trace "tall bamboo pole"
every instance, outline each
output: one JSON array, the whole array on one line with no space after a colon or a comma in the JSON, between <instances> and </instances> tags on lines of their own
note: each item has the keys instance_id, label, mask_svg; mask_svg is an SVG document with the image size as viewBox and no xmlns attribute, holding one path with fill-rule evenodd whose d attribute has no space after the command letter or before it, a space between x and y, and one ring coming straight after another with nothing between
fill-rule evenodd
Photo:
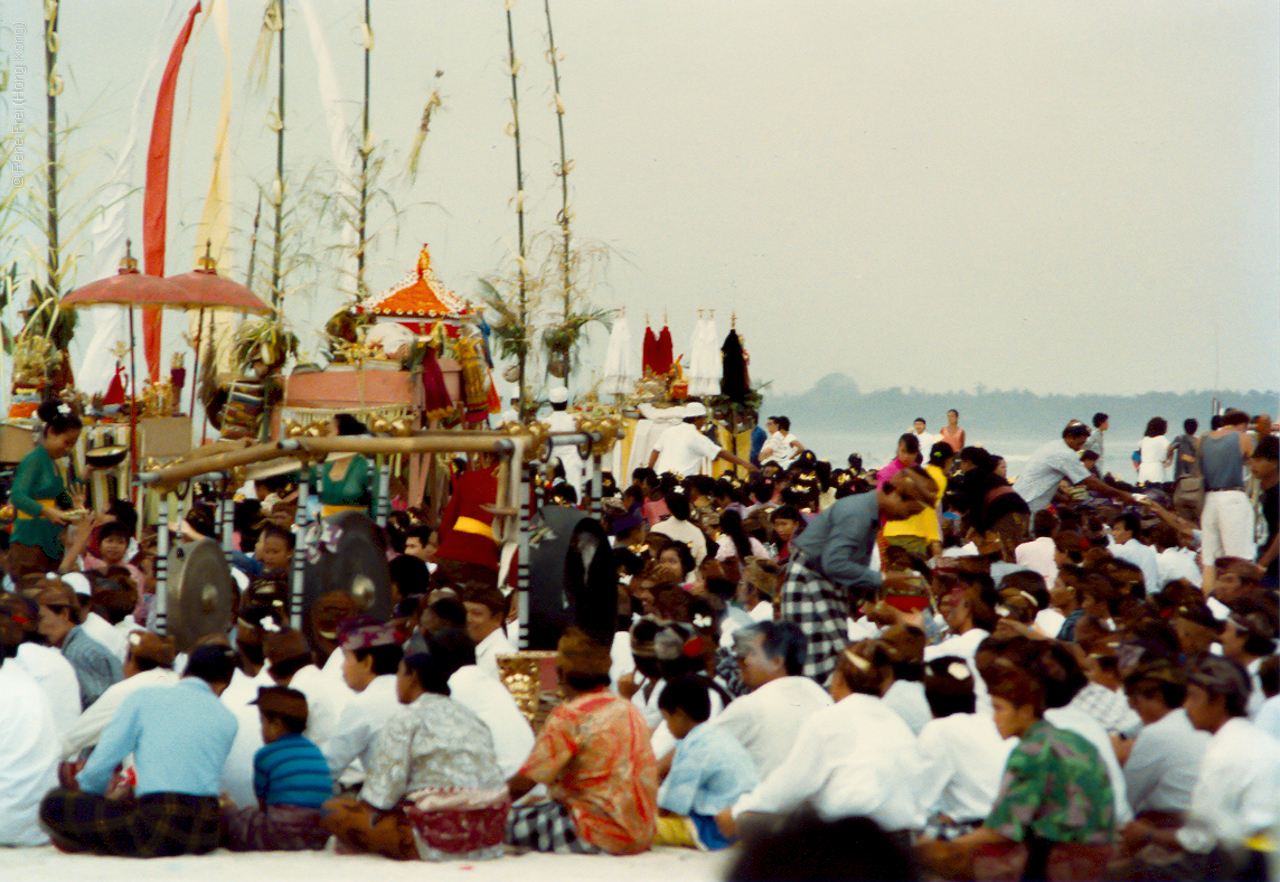
<instances>
[{"instance_id":1,"label":"tall bamboo pole","mask_svg":"<svg viewBox=\"0 0 1280 882\"><path fill-rule=\"evenodd\" d=\"M518 286L519 322L525 337L518 351L519 414L522 421L527 415L526 366L528 348L531 337L528 326L524 197L520 131L518 107L518 63L515 55L511 3L507 2L506 15L512 95L513 133L515 144L516 181L517 185L516 201L518 225Z\"/></svg>"},{"instance_id":2,"label":"tall bamboo pole","mask_svg":"<svg viewBox=\"0 0 1280 882\"><path fill-rule=\"evenodd\" d=\"M569 197L567 184L569 168L566 152L564 120L564 109L561 97L560 79L556 46L553 31L549 0L544 0L544 8L546 16L549 51L549 58L553 74L554 95L558 126L560 159L558 174L561 180L562 204L558 219L562 234L562 248L561 269L563 284L563 302L564 316L567 323L571 310L571 246Z\"/></svg>"},{"instance_id":3,"label":"tall bamboo pole","mask_svg":"<svg viewBox=\"0 0 1280 882\"><path fill-rule=\"evenodd\" d=\"M45 55L46 91L46 135L47 161L46 172L47 194L47 226L49 289L46 296L56 299L60 283L60 249L58 224L57 141L57 128L56 117L58 92L56 68L58 49L58 37L57 33L59 9L57 0L46 3Z\"/></svg>"},{"instance_id":4,"label":"tall bamboo pole","mask_svg":"<svg viewBox=\"0 0 1280 882\"><path fill-rule=\"evenodd\" d=\"M278 5L280 26L278 33L278 114L280 127L277 132L277 175L276 179L278 190L275 195L275 238L272 259L272 304L279 314L281 307L282 292L281 287L281 267L282 243L284 187L284 136L286 111L285 102L285 9L286 3L282 0Z\"/></svg>"},{"instance_id":5,"label":"tall bamboo pole","mask_svg":"<svg viewBox=\"0 0 1280 882\"><path fill-rule=\"evenodd\" d=\"M364 50L363 114L362 119L361 141L359 149L361 161L360 188L360 196L358 210L358 233L356 293L361 300L366 296L364 277L366 262L366 233L368 190L368 164L371 147L369 143L370 129L369 121L370 101L370 76L371 38L372 34L370 0L365 0L364 9L364 20L366 35Z\"/></svg>"}]
</instances>

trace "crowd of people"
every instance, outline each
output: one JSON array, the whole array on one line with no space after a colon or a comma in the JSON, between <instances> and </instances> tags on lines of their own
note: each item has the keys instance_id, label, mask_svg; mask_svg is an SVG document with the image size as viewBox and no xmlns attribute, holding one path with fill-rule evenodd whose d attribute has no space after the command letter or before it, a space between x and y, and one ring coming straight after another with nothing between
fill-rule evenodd
<instances>
[{"instance_id":1,"label":"crowd of people","mask_svg":"<svg viewBox=\"0 0 1280 882\"><path fill-rule=\"evenodd\" d=\"M15 475L0 622L0 843L142 857L230 850L332 849L424 860L484 859L528 850L625 856L659 845L741 850L732 877L1262 879L1280 827L1280 610L1277 603L1277 440L1268 422L1231 409L1168 443L1164 419L1150 421L1131 483L1099 469L1109 417L1069 423L1010 477L1004 459L969 440L954 410L937 438L920 419L881 469L833 468L793 436L786 416L774 416L748 458L725 453L702 433L709 415L696 404L623 485L609 481L603 527L611 538L616 616L567 626L555 650L560 696L533 727L501 680L498 658L515 652L514 605L491 530L495 461L481 455L454 475L438 517L420 509L395 514L387 528L394 612L384 620L362 615L344 592L316 599L311 635L290 629L284 576L310 537L291 531L298 488L287 478L266 478L237 512L235 627L181 648L155 627L153 541L126 502L89 514L58 467L81 429L75 415L45 407L43 439ZM323 464L314 479L326 517L369 504L368 467L356 460ZM573 467L543 491L548 500L575 501ZM179 529L209 536L212 517L197 504ZM718 479L705 474L718 459L736 468Z\"/></svg>"}]
</instances>

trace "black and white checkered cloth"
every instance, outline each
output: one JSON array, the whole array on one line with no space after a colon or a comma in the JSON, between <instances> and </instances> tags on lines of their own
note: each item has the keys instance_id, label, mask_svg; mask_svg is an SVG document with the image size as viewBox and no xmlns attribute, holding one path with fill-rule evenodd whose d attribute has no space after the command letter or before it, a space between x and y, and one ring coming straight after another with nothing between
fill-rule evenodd
<instances>
[{"instance_id":1,"label":"black and white checkered cloth","mask_svg":"<svg viewBox=\"0 0 1280 882\"><path fill-rule=\"evenodd\" d=\"M529 848L541 852L551 852L563 854L599 854L600 850L579 837L567 807L554 799L523 806L516 806L511 809L507 824L506 842L512 845Z\"/></svg>"},{"instance_id":2,"label":"black and white checkered cloth","mask_svg":"<svg viewBox=\"0 0 1280 882\"><path fill-rule=\"evenodd\" d=\"M808 649L803 674L823 685L834 670L837 656L848 644L848 621L850 613L851 591L829 581L807 563L806 557L801 552L794 552L787 569L781 597L780 612L781 619L795 622L808 639Z\"/></svg>"}]
</instances>

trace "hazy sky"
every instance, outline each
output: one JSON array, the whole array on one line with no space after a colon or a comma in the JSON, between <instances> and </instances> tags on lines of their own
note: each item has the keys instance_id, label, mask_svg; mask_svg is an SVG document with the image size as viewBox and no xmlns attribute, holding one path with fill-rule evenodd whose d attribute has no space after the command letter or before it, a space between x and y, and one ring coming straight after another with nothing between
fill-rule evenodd
<instances>
[{"instance_id":1,"label":"hazy sky","mask_svg":"<svg viewBox=\"0 0 1280 882\"><path fill-rule=\"evenodd\" d=\"M846 372L864 388L1025 388L1044 393L1243 388L1280 388L1280 19L1275 2L1073 0L1029 3L964 0L781 2L552 0L565 103L575 234L612 254L591 295L602 306L626 306L638 350L645 315L658 326L668 314L678 351L685 350L700 308L712 308L722 335L734 310L752 360L752 374L780 391L800 391L828 372ZM380 291L412 268L421 242L430 242L439 275L460 293L474 294L478 277L509 269L515 245L514 177L502 0L374 0L373 134L388 160L384 183L402 210L398 241L387 230L374 248L371 287ZM76 186L85 194L108 174L157 31L165 53L186 7L165 21L169 0L65 3L61 27L64 113L79 124L67 148L86 163ZM168 272L186 271L211 166L211 138L222 86L222 56L211 24L193 37L178 97ZM514 4L530 230L546 234L558 211L557 148L542 2L519 0ZM266 99L243 88L263 2L232 0L236 239L221 269L243 280L256 185L274 172L274 141L264 124ZM315 63L295 0L288 0L287 158L294 183L333 158L317 100ZM315 0L354 126L360 83L359 2ZM323 269L286 308L304 332L337 309L336 276ZM399 179L423 105L436 82L444 95L413 184ZM4 24L40 22L33 0L0 0ZM39 41L27 46L28 86L41 98ZM599 330L579 386L601 360L606 333ZM311 220L305 224L317 249L338 239ZM141 192L130 200L131 233L140 240Z\"/></svg>"}]
</instances>

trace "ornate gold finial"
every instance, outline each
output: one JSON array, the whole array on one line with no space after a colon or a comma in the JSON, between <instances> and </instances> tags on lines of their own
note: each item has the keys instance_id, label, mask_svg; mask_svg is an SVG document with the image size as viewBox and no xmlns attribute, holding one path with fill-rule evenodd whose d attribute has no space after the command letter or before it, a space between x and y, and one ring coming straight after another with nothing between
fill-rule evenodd
<instances>
[{"instance_id":1,"label":"ornate gold finial","mask_svg":"<svg viewBox=\"0 0 1280 882\"><path fill-rule=\"evenodd\" d=\"M419 280L425 279L431 271L431 261L427 242L424 243L417 264L417 275Z\"/></svg>"},{"instance_id":2,"label":"ornate gold finial","mask_svg":"<svg viewBox=\"0 0 1280 882\"><path fill-rule=\"evenodd\" d=\"M206 238L206 249L204 254L198 261L197 272L216 273L216 261L211 254L211 240Z\"/></svg>"},{"instance_id":3,"label":"ornate gold finial","mask_svg":"<svg viewBox=\"0 0 1280 882\"><path fill-rule=\"evenodd\" d=\"M128 273L137 272L137 261L131 256L131 239L126 239L126 253L120 264L119 273Z\"/></svg>"}]
</instances>

